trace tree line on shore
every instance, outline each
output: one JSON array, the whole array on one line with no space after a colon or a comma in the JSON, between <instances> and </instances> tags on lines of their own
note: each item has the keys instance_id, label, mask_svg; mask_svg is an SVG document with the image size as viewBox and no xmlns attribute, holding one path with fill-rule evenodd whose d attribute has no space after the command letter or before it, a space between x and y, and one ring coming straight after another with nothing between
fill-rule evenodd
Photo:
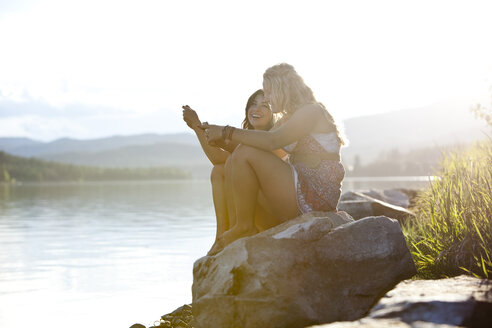
<instances>
[{"instance_id":1,"label":"tree line on shore","mask_svg":"<svg viewBox=\"0 0 492 328\"><path fill-rule=\"evenodd\" d=\"M180 179L186 179L190 178L190 174L178 168L168 167L126 168L108 168L74 165L45 161L34 158L25 158L11 155L4 152L0 151L0 182L6 183L23 182L66 181L103 181L126 180L157 180Z\"/></svg>"},{"instance_id":2,"label":"tree line on shore","mask_svg":"<svg viewBox=\"0 0 492 328\"><path fill-rule=\"evenodd\" d=\"M466 149L467 145L455 145L453 146L438 146L418 148L403 152L396 148L382 152L378 155L377 159L369 163L363 164L359 155L355 155L352 163L344 163L347 170L347 176L359 177L364 176L426 176L435 175L439 168L440 163L447 152Z\"/></svg>"}]
</instances>

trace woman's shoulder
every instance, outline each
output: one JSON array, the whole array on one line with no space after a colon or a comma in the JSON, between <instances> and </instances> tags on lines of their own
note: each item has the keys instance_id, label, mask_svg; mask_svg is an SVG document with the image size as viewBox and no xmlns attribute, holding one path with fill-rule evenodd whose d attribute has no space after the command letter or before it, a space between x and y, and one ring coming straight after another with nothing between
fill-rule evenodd
<instances>
[{"instance_id":1,"label":"woman's shoulder","mask_svg":"<svg viewBox=\"0 0 492 328\"><path fill-rule=\"evenodd\" d=\"M321 119L321 117L325 114L322 114L326 111L324 107L318 103L311 103L300 106L292 115L292 117L309 117L312 119Z\"/></svg>"},{"instance_id":2,"label":"woman's shoulder","mask_svg":"<svg viewBox=\"0 0 492 328\"><path fill-rule=\"evenodd\" d=\"M295 112L308 112L312 113L316 112L321 113L324 111L326 111L326 109L323 104L322 104L318 102L312 102L314 103L309 103L305 104L298 108L299 109Z\"/></svg>"},{"instance_id":3,"label":"woman's shoulder","mask_svg":"<svg viewBox=\"0 0 492 328\"><path fill-rule=\"evenodd\" d=\"M327 133L336 132L337 129L333 119L326 108L322 103L316 102L318 103L313 103L307 104L299 108L300 115L308 116L317 121L317 123L314 128L314 133Z\"/></svg>"}]
</instances>

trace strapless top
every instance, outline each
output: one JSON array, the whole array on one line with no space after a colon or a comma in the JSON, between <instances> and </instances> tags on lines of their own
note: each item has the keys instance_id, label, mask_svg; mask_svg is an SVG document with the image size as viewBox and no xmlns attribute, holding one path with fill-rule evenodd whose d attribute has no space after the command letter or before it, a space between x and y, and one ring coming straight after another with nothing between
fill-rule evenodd
<instances>
[{"instance_id":1,"label":"strapless top","mask_svg":"<svg viewBox=\"0 0 492 328\"><path fill-rule=\"evenodd\" d=\"M319 152L323 150L329 153L334 153L339 154L340 152L341 146L336 132L330 132L328 133L313 133L305 136L298 140L298 141L284 147L283 149L288 153L315 153Z\"/></svg>"}]
</instances>

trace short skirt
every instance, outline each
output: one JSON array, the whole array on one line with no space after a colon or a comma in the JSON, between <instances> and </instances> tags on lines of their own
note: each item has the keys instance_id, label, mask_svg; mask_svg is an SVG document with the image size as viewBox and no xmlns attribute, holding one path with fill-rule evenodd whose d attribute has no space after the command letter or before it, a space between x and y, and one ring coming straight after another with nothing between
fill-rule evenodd
<instances>
[{"instance_id":1,"label":"short skirt","mask_svg":"<svg viewBox=\"0 0 492 328\"><path fill-rule=\"evenodd\" d=\"M300 163L290 163L293 172L296 190L298 206L300 214L316 211L323 211L325 212L338 210L337 208L341 193L341 184L345 174L345 169L340 161L328 160L323 160L316 168L312 168Z\"/></svg>"}]
</instances>

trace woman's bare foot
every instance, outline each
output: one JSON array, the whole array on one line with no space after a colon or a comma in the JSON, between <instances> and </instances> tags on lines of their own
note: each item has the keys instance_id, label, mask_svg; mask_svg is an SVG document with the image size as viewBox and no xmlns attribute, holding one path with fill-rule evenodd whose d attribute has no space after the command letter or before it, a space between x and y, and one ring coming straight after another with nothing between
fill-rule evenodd
<instances>
[{"instance_id":1,"label":"woman's bare foot","mask_svg":"<svg viewBox=\"0 0 492 328\"><path fill-rule=\"evenodd\" d=\"M248 229L241 229L236 226L222 234L216 241L207 255L214 255L220 252L224 248L231 243L238 239L254 235L258 233L258 229L255 227Z\"/></svg>"},{"instance_id":2,"label":"woman's bare foot","mask_svg":"<svg viewBox=\"0 0 492 328\"><path fill-rule=\"evenodd\" d=\"M219 237L214 243L209 251L208 250L207 256L212 256L218 253L225 247Z\"/></svg>"}]
</instances>

